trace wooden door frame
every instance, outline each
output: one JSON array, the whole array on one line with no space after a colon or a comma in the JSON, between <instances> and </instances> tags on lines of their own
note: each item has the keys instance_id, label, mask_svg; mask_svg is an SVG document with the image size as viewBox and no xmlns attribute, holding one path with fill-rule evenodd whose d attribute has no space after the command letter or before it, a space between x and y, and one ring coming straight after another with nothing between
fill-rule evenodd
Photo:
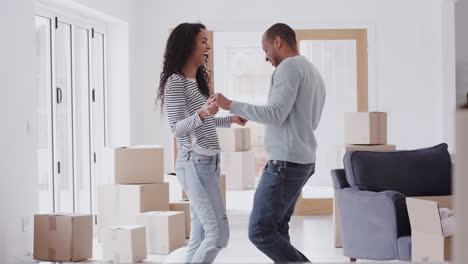
<instances>
[{"instance_id":1,"label":"wooden door frame","mask_svg":"<svg viewBox=\"0 0 468 264\"><path fill-rule=\"evenodd\" d=\"M295 30L299 48L301 40L356 40L356 48L357 90L357 112L368 112L368 72L368 55L367 51L368 47L367 40L367 29L316 29L312 30Z\"/></svg>"}]
</instances>

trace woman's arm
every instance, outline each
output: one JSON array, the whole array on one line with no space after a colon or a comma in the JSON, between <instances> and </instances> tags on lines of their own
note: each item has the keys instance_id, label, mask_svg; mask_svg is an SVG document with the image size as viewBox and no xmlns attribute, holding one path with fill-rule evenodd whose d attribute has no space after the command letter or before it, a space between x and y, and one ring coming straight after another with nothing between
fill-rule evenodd
<instances>
[{"instance_id":1,"label":"woman's arm","mask_svg":"<svg viewBox=\"0 0 468 264\"><path fill-rule=\"evenodd\" d=\"M180 137L185 136L190 134L190 132L204 124L203 120L206 114L202 109L191 115L186 117L187 108L185 94L185 88L183 83L179 80L170 78L167 82L165 89L165 107L168 118L170 128L173 133L176 137Z\"/></svg>"},{"instance_id":2,"label":"woman's arm","mask_svg":"<svg viewBox=\"0 0 468 264\"><path fill-rule=\"evenodd\" d=\"M223 117L215 117L214 119L216 128L217 127L222 127L227 128L231 127L232 120L232 116L227 116Z\"/></svg>"}]
</instances>

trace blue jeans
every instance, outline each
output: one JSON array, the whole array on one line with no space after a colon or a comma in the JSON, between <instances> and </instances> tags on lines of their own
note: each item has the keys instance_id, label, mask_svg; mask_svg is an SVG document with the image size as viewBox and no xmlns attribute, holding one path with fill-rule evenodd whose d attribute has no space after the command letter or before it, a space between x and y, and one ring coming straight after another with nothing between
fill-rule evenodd
<instances>
[{"instance_id":1,"label":"blue jeans","mask_svg":"<svg viewBox=\"0 0 468 264\"><path fill-rule=\"evenodd\" d=\"M183 189L186 193L190 201L191 219L191 234L187 250L185 263L212 263L221 249L227 246L229 238L229 226L220 187L220 178L219 155L211 156L207 156L191 151L185 157L177 159L176 166L176 174Z\"/></svg>"},{"instance_id":2,"label":"blue jeans","mask_svg":"<svg viewBox=\"0 0 468 264\"><path fill-rule=\"evenodd\" d=\"M253 207L249 223L249 239L256 247L276 263L279 262L310 262L305 256L290 243L289 230L289 222L302 188L315 171L315 164L306 164L295 167L283 167L279 165L268 163L264 170L255 194Z\"/></svg>"}]
</instances>

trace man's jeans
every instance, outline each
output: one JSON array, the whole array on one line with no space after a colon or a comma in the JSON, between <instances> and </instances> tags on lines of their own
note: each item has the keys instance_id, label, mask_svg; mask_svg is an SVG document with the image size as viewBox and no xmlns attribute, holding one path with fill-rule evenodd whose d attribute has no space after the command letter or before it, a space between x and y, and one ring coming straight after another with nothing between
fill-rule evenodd
<instances>
[{"instance_id":1,"label":"man's jeans","mask_svg":"<svg viewBox=\"0 0 468 264\"><path fill-rule=\"evenodd\" d=\"M191 234L187 250L186 263L212 263L221 249L227 246L229 238L229 230L228 221L220 188L220 178L219 155L211 156L206 156L190 151L186 157L177 159L176 166L176 174L183 189L186 193L190 201L191 219Z\"/></svg>"},{"instance_id":2,"label":"man's jeans","mask_svg":"<svg viewBox=\"0 0 468 264\"><path fill-rule=\"evenodd\" d=\"M249 224L249 239L256 247L275 262L310 262L307 258L290 243L289 230L289 222L302 188L315 171L315 164L310 164L298 165L294 167L284 167L277 164L268 163L264 170L255 194L254 202Z\"/></svg>"}]
</instances>

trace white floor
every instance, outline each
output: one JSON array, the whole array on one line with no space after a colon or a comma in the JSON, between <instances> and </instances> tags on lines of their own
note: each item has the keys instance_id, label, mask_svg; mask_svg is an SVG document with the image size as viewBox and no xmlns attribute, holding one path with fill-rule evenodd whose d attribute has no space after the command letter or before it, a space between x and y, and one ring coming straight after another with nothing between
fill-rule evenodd
<instances>
[{"instance_id":1,"label":"white floor","mask_svg":"<svg viewBox=\"0 0 468 264\"><path fill-rule=\"evenodd\" d=\"M254 247L250 242L247 235L248 220L252 205L254 190L246 191L231 191L227 192L227 200L228 216L230 223L230 239L228 247L222 250L216 259L214 263L272 263L272 261ZM342 249L338 249L333 247L332 224L332 215L327 216L293 216L290 225L290 232L292 243L314 263L349 263L349 260L342 255ZM144 263L183 263L184 259L185 247L174 251L169 255L149 255L147 259ZM102 247L103 246L95 241L94 248L94 258L85 263L100 263ZM370 262L372 261L358 260L358 262ZM322 193L329 193L325 190L321 190ZM33 261L24 263L35 263Z\"/></svg>"},{"instance_id":2,"label":"white floor","mask_svg":"<svg viewBox=\"0 0 468 264\"><path fill-rule=\"evenodd\" d=\"M228 247L222 250L216 259L215 263L272 263L272 261L255 248L248 239L247 232L248 220L252 205L254 190L246 191L231 191L227 192L227 204L231 235ZM350 261L342 255L342 249L337 249L333 247L332 227L332 215L328 216L293 216L290 225L290 231L292 243L314 263L346 263ZM185 247L172 252L170 255L149 255L145 263L183 263ZM100 245L96 243L94 253L94 261L100 260ZM360 260L358 262L370 262Z\"/></svg>"}]
</instances>

